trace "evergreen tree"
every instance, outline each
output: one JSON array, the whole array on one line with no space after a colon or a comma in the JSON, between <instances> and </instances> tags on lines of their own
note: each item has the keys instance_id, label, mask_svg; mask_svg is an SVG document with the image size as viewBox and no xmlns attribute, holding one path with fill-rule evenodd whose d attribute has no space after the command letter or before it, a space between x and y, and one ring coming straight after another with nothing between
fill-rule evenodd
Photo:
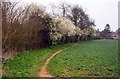
<instances>
[{"instance_id":1,"label":"evergreen tree","mask_svg":"<svg viewBox=\"0 0 120 79\"><path fill-rule=\"evenodd\" d=\"M109 24L106 24L105 28L104 29L101 33L101 37L104 38L109 38L111 35L111 29Z\"/></svg>"}]
</instances>

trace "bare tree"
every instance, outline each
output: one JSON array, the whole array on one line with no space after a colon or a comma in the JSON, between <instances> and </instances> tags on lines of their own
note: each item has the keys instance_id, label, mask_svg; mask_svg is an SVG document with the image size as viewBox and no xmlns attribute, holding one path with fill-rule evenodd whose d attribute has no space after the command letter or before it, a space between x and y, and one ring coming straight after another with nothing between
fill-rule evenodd
<instances>
[{"instance_id":1,"label":"bare tree","mask_svg":"<svg viewBox=\"0 0 120 79\"><path fill-rule=\"evenodd\" d=\"M69 12L70 5L64 2L63 2L61 3L60 3L59 7L62 11L62 16L65 17L66 17L68 12Z\"/></svg>"},{"instance_id":2,"label":"bare tree","mask_svg":"<svg viewBox=\"0 0 120 79\"><path fill-rule=\"evenodd\" d=\"M71 8L71 12L66 16L69 18L73 21L75 25L82 29L83 29L86 27L94 25L93 26L95 25L93 19L92 21L82 8L77 5L76 5L72 7Z\"/></svg>"},{"instance_id":3,"label":"bare tree","mask_svg":"<svg viewBox=\"0 0 120 79\"><path fill-rule=\"evenodd\" d=\"M70 5L65 2L62 2L58 5L53 4L51 5L52 9L52 14L55 16L61 16L66 18L68 11L69 13Z\"/></svg>"},{"instance_id":4,"label":"bare tree","mask_svg":"<svg viewBox=\"0 0 120 79\"><path fill-rule=\"evenodd\" d=\"M14 51L18 48L15 47L19 47L21 43L21 33L20 33L22 29L22 27L21 27L23 23L24 22L27 15L28 9L24 8L26 9L21 9L21 8L17 6L18 2L2 2L2 7L1 5L2 9L2 49L3 49L2 51L3 55L6 51L8 55L9 54L12 54L10 53Z\"/></svg>"},{"instance_id":5,"label":"bare tree","mask_svg":"<svg viewBox=\"0 0 120 79\"><path fill-rule=\"evenodd\" d=\"M90 26L95 26L95 24L94 20L89 17L87 13L86 15L86 13L83 9L83 8L78 5L73 5L73 6L64 2L61 3L57 6L52 5L52 9L53 15L57 16L61 16L67 19L71 19L71 21L73 21L75 25L82 29L83 29ZM58 11L55 11L55 9L56 9L57 7L59 12L60 11L59 13L54 13Z\"/></svg>"}]
</instances>

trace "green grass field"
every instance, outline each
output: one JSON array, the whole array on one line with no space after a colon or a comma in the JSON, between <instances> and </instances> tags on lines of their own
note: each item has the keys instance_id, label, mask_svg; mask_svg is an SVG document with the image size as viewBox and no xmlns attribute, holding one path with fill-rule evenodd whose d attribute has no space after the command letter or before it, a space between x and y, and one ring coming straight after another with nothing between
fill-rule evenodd
<instances>
[{"instance_id":1,"label":"green grass field","mask_svg":"<svg viewBox=\"0 0 120 79\"><path fill-rule=\"evenodd\" d=\"M65 45L61 44L57 44L59 45L53 45L49 47L40 49L40 50L25 52L21 53L17 55L13 58L12 59L7 61L3 66L3 69L6 71L3 73L3 77L38 77L38 73L39 73L41 68L47 59L48 58L55 52L59 50L67 47L73 45L71 44L63 44Z\"/></svg>"},{"instance_id":2,"label":"green grass field","mask_svg":"<svg viewBox=\"0 0 120 79\"><path fill-rule=\"evenodd\" d=\"M60 53L54 57L48 65L47 68L48 72L54 76L68 76L72 77L77 76L75 77L88 76L117 76L118 70L118 41L116 40L99 40L95 41L88 41L75 43L65 44L52 45L52 46L45 48L43 48L39 50L27 52L24 52L15 56L15 57L10 60L8 60L3 66L4 71L5 69L5 73L2 75L5 77L37 77L40 70L43 65L47 59L48 58L55 52L59 50L64 48L69 47L68 49Z\"/></svg>"},{"instance_id":3,"label":"green grass field","mask_svg":"<svg viewBox=\"0 0 120 79\"><path fill-rule=\"evenodd\" d=\"M118 41L114 40L96 40L98 41L93 41L79 42L78 45L71 47L64 51L59 54L53 58L47 68L48 72L54 76L58 76L63 77L63 76L72 77L84 77L89 76L89 77L93 76L108 77L118 76Z\"/></svg>"}]
</instances>

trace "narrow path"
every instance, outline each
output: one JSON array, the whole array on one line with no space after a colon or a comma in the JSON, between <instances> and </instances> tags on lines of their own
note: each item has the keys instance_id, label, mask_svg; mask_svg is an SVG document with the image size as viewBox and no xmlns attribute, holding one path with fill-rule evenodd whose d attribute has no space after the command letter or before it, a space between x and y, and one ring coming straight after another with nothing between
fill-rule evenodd
<instances>
[{"instance_id":1,"label":"narrow path","mask_svg":"<svg viewBox=\"0 0 120 79\"><path fill-rule=\"evenodd\" d=\"M63 48L65 49L62 49L56 52L50 57L48 58L44 65L43 65L39 74L39 77L54 77L48 73L46 69L47 66L52 58L56 55L64 50L68 49L67 48Z\"/></svg>"}]
</instances>

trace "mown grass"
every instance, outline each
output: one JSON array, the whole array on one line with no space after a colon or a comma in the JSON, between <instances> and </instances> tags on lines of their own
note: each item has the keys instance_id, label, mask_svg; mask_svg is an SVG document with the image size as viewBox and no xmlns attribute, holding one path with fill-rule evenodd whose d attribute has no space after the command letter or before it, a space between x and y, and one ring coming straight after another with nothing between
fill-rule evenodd
<instances>
[{"instance_id":1,"label":"mown grass","mask_svg":"<svg viewBox=\"0 0 120 79\"><path fill-rule=\"evenodd\" d=\"M113 77L118 76L118 41L116 40L95 40L97 41L92 41L80 42L76 45L71 47L64 51L60 53L52 59L50 63L48 64L47 69L51 75L52 74L53 76L57 76L64 77L62 76L75 77L84 77L88 76L107 77Z\"/></svg>"},{"instance_id":2,"label":"mown grass","mask_svg":"<svg viewBox=\"0 0 120 79\"><path fill-rule=\"evenodd\" d=\"M47 59L48 58L55 52L59 50L70 46L74 44L59 44L57 45L53 45L46 48L43 48L39 50L37 50L26 52L21 53L17 55L13 58L4 63L3 68L4 74L3 72L3 77L38 77L38 73L39 73L42 66L45 62Z\"/></svg>"}]
</instances>

